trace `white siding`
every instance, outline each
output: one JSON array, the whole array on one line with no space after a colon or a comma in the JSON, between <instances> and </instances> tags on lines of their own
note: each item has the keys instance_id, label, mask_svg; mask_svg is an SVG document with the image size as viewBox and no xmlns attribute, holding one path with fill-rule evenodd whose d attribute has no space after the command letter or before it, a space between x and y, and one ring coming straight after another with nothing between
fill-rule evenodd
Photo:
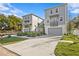
<instances>
[{"instance_id":1,"label":"white siding","mask_svg":"<svg viewBox=\"0 0 79 59\"><path fill-rule=\"evenodd\" d=\"M23 33L25 31L36 31L37 26L38 28L38 23L40 23L44 20L40 18L39 17L32 14L30 14L28 15L23 16L23 31L22 29ZM27 24L31 24L32 26L31 25L30 29L25 28L25 24L26 26ZM28 21L29 19L29 22L24 22L27 21Z\"/></svg>"},{"instance_id":2,"label":"white siding","mask_svg":"<svg viewBox=\"0 0 79 59\"><path fill-rule=\"evenodd\" d=\"M65 4L61 6L55 7L55 8L50 8L50 9L47 9L45 10L45 33L48 34L49 30L47 29L52 28L52 30L55 31L53 30L55 26L57 28L59 29L60 26L62 28L62 31L59 32L62 32L62 34L64 34L67 33L67 22L68 22L68 14L67 14L68 12L67 12L67 4ZM58 9L58 12L56 12L56 9ZM52 14L51 14L51 10L52 10ZM56 31L58 31L57 29ZM61 18L62 18L62 21ZM50 24L52 24L50 25ZM57 24L59 24L57 25ZM52 25L52 26L51 26ZM56 25L56 26L55 25ZM52 33L53 34L53 33Z\"/></svg>"}]
</instances>

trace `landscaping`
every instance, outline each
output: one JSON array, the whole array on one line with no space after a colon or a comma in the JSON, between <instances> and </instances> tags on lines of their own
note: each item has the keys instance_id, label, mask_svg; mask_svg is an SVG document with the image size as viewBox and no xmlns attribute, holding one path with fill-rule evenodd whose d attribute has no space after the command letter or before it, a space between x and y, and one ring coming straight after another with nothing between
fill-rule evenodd
<instances>
[{"instance_id":1,"label":"landscaping","mask_svg":"<svg viewBox=\"0 0 79 59\"><path fill-rule=\"evenodd\" d=\"M42 32L19 32L18 31L17 36L23 36L34 37L44 35L44 33Z\"/></svg>"},{"instance_id":2,"label":"landscaping","mask_svg":"<svg viewBox=\"0 0 79 59\"><path fill-rule=\"evenodd\" d=\"M57 45L55 51L54 52L56 56L79 56L79 36L71 34L65 34ZM61 40L69 41L73 41L73 43L67 42L61 42Z\"/></svg>"},{"instance_id":3,"label":"landscaping","mask_svg":"<svg viewBox=\"0 0 79 59\"><path fill-rule=\"evenodd\" d=\"M24 38L21 38L8 36L9 37L1 38L0 40L0 44L5 45L6 44L10 44L14 43L25 40Z\"/></svg>"}]
</instances>

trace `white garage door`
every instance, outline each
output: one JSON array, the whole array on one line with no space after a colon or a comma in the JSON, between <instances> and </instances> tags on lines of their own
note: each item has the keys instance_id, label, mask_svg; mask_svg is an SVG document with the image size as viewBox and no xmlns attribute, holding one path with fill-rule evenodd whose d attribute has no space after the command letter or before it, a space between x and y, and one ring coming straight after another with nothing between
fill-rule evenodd
<instances>
[{"instance_id":1,"label":"white garage door","mask_svg":"<svg viewBox=\"0 0 79 59\"><path fill-rule=\"evenodd\" d=\"M57 36L61 36L62 34L62 28L48 28L48 34L50 35Z\"/></svg>"}]
</instances>

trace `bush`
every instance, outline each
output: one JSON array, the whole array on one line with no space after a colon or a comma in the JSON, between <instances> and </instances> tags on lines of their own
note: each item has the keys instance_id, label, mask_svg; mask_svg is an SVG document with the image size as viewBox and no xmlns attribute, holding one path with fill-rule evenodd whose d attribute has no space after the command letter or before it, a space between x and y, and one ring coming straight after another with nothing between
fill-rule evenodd
<instances>
[{"instance_id":1,"label":"bush","mask_svg":"<svg viewBox=\"0 0 79 59\"><path fill-rule=\"evenodd\" d=\"M39 36L43 35L43 32L18 32L17 35L20 36L25 36L32 37Z\"/></svg>"},{"instance_id":2,"label":"bush","mask_svg":"<svg viewBox=\"0 0 79 59\"><path fill-rule=\"evenodd\" d=\"M17 35L20 36L24 36L28 34L28 32L18 32Z\"/></svg>"},{"instance_id":3,"label":"bush","mask_svg":"<svg viewBox=\"0 0 79 59\"><path fill-rule=\"evenodd\" d=\"M17 35L18 36L22 36L22 32L18 32Z\"/></svg>"},{"instance_id":4,"label":"bush","mask_svg":"<svg viewBox=\"0 0 79 59\"><path fill-rule=\"evenodd\" d=\"M12 35L8 35L8 38L12 37L10 36Z\"/></svg>"},{"instance_id":5,"label":"bush","mask_svg":"<svg viewBox=\"0 0 79 59\"><path fill-rule=\"evenodd\" d=\"M27 35L29 37L33 37L37 36L37 33L35 32L28 32Z\"/></svg>"}]
</instances>

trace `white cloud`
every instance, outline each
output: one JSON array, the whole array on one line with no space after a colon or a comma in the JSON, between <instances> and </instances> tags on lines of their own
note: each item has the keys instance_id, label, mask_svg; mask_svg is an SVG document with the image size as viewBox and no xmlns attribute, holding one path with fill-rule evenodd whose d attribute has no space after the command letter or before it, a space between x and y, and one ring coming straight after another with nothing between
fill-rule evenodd
<instances>
[{"instance_id":1,"label":"white cloud","mask_svg":"<svg viewBox=\"0 0 79 59\"><path fill-rule=\"evenodd\" d=\"M79 9L75 9L70 12L72 13L79 14Z\"/></svg>"},{"instance_id":2,"label":"white cloud","mask_svg":"<svg viewBox=\"0 0 79 59\"><path fill-rule=\"evenodd\" d=\"M69 5L74 8L75 8L79 7L79 3L70 3Z\"/></svg>"},{"instance_id":3,"label":"white cloud","mask_svg":"<svg viewBox=\"0 0 79 59\"><path fill-rule=\"evenodd\" d=\"M68 9L70 13L72 13L79 14L79 3L69 3L68 5Z\"/></svg>"},{"instance_id":4,"label":"white cloud","mask_svg":"<svg viewBox=\"0 0 79 59\"><path fill-rule=\"evenodd\" d=\"M3 11L8 10L10 9L3 4L0 4L0 10Z\"/></svg>"},{"instance_id":5,"label":"white cloud","mask_svg":"<svg viewBox=\"0 0 79 59\"><path fill-rule=\"evenodd\" d=\"M23 15L25 13L23 11L15 7L8 3L0 3L0 13L1 13L8 15L12 15L11 14L19 16L19 17Z\"/></svg>"}]
</instances>

